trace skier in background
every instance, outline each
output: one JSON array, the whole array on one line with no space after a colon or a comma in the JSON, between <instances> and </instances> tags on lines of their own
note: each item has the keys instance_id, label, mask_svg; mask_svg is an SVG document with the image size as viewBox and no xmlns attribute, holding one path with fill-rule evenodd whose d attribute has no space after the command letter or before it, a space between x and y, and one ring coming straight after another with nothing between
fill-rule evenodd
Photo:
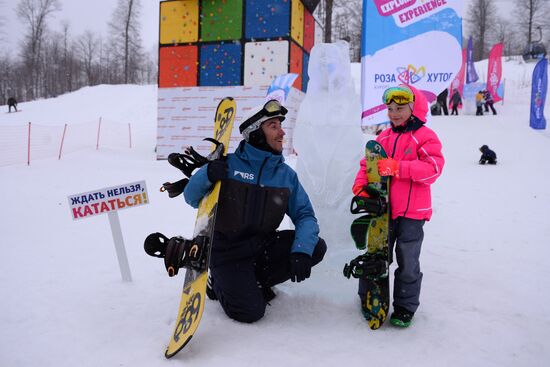
<instances>
[{"instance_id":1,"label":"skier in background","mask_svg":"<svg viewBox=\"0 0 550 367\"><path fill-rule=\"evenodd\" d=\"M449 114L447 104L448 93L448 89L446 87L437 97L437 102L441 107L444 115L448 115Z\"/></svg>"},{"instance_id":2,"label":"skier in background","mask_svg":"<svg viewBox=\"0 0 550 367\"><path fill-rule=\"evenodd\" d=\"M475 97L476 101L476 115L483 115L484 96L484 95L483 91L479 90Z\"/></svg>"},{"instance_id":3,"label":"skier in background","mask_svg":"<svg viewBox=\"0 0 550 367\"><path fill-rule=\"evenodd\" d=\"M491 93L487 90L484 90L483 92L485 101L484 108L485 112L489 112L489 107L494 115L498 114L497 113L494 107L494 100Z\"/></svg>"},{"instance_id":4,"label":"skier in background","mask_svg":"<svg viewBox=\"0 0 550 367\"><path fill-rule=\"evenodd\" d=\"M9 97L7 101L9 109L8 113L11 113L11 108L13 107L15 110L15 112L18 112L17 107L17 102L15 98L13 97Z\"/></svg>"},{"instance_id":5,"label":"skier in background","mask_svg":"<svg viewBox=\"0 0 550 367\"><path fill-rule=\"evenodd\" d=\"M486 145L482 145L479 149L482 154L479 161L479 164L483 165L487 163L493 165L497 164L497 158L496 153L492 150Z\"/></svg>"},{"instance_id":6,"label":"skier in background","mask_svg":"<svg viewBox=\"0 0 550 367\"><path fill-rule=\"evenodd\" d=\"M451 115L458 115L458 108L462 103L462 101L460 93L457 89L454 89L454 91L452 97L451 96L452 108Z\"/></svg>"},{"instance_id":7,"label":"skier in background","mask_svg":"<svg viewBox=\"0 0 550 367\"><path fill-rule=\"evenodd\" d=\"M395 272L393 299L394 311L389 319L394 326L405 327L410 325L413 317L418 308L422 277L419 259L424 235L423 228L425 221L430 220L432 214L430 185L440 176L445 162L442 153L442 144L434 131L425 126L428 109L427 100L423 93L411 86L402 85L386 89L383 95L383 103L388 107L388 115L391 125L376 138L390 157L377 162L380 176L392 176L390 186L390 215L389 250L392 258L394 246L398 268ZM367 189L366 161L363 157L352 190L354 194L369 197ZM365 297L365 281L360 278L358 293L363 304Z\"/></svg>"},{"instance_id":8,"label":"skier in background","mask_svg":"<svg viewBox=\"0 0 550 367\"><path fill-rule=\"evenodd\" d=\"M186 202L196 208L215 182L222 180L210 260L210 269L207 295L212 299L218 299L227 316L241 322L255 322L263 317L267 304L276 296L270 287L288 280L300 282L310 277L311 268L322 260L327 248L324 240L318 237L319 227L310 201L295 172L285 163L282 155L284 132L281 125L287 111L278 101L272 100L252 109L244 119L239 129L244 139L233 153L222 159L214 160L197 171L189 180L184 192ZM286 213L293 222L296 230L276 231Z\"/></svg>"}]
</instances>

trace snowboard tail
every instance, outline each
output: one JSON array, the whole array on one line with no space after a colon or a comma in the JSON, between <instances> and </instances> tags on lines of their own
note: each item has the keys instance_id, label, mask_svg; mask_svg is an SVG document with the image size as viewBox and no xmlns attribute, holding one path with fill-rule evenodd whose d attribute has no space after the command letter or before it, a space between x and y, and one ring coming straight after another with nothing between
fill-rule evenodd
<instances>
[{"instance_id":1,"label":"snowboard tail","mask_svg":"<svg viewBox=\"0 0 550 367\"><path fill-rule=\"evenodd\" d=\"M369 198L354 197L350 210L353 214L364 214L352 222L350 229L351 236L357 248L366 252L352 260L349 264L345 264L343 272L347 278L354 277L362 280L366 291L361 303L361 310L371 329L376 330L383 324L387 317L389 309L389 216L389 181L387 177L383 177L378 174L377 163L379 159L388 158L383 148L378 142L372 140L366 143L365 151Z\"/></svg>"}]
</instances>

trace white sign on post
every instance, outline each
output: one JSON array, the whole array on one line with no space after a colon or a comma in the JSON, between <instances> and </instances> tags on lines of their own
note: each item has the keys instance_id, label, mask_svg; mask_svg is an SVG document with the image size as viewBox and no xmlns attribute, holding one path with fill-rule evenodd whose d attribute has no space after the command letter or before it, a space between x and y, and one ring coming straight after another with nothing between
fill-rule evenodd
<instances>
[{"instance_id":1,"label":"white sign on post","mask_svg":"<svg viewBox=\"0 0 550 367\"><path fill-rule=\"evenodd\" d=\"M87 218L95 215L107 213L109 218L110 225L116 252L123 281L130 281L132 280L128 261L124 245L118 214L118 210L149 204L145 180L137 182L110 187L78 194L68 196L69 205L73 219Z\"/></svg>"}]
</instances>

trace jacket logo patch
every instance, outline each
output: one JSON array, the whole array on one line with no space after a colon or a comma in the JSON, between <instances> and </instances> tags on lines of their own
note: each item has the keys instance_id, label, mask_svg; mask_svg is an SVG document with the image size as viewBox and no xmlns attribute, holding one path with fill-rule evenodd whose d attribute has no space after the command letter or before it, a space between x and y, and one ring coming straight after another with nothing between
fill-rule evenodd
<instances>
[{"instance_id":1,"label":"jacket logo patch","mask_svg":"<svg viewBox=\"0 0 550 367\"><path fill-rule=\"evenodd\" d=\"M405 150L404 154L407 155L412 154L412 148L409 148Z\"/></svg>"},{"instance_id":2,"label":"jacket logo patch","mask_svg":"<svg viewBox=\"0 0 550 367\"><path fill-rule=\"evenodd\" d=\"M252 173L241 172L236 170L234 172L234 176L239 176L243 179L248 180L254 180L254 174Z\"/></svg>"}]
</instances>

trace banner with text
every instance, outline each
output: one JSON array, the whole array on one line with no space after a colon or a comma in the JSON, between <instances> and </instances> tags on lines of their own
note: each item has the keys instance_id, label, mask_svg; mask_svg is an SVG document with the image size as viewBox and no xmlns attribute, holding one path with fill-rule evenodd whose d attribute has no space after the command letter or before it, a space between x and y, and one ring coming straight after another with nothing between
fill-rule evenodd
<instances>
[{"instance_id":1,"label":"banner with text","mask_svg":"<svg viewBox=\"0 0 550 367\"><path fill-rule=\"evenodd\" d=\"M386 88L400 84L409 84L424 92L430 102L436 99L437 94L447 88L461 67L462 59L462 12L463 0L433 0L420 3L415 0L363 0L362 59L362 126L371 126L387 122L386 107L381 100L383 92Z\"/></svg>"},{"instance_id":2,"label":"banner with text","mask_svg":"<svg viewBox=\"0 0 550 367\"><path fill-rule=\"evenodd\" d=\"M110 187L78 194L68 196L69 206L73 219L87 218L99 214L103 214L137 206L148 204L148 197L145 180L137 182Z\"/></svg>"},{"instance_id":3,"label":"banner with text","mask_svg":"<svg viewBox=\"0 0 550 367\"><path fill-rule=\"evenodd\" d=\"M473 59L473 40L471 36L470 36L468 41L467 48L467 55L466 80L466 84L474 83L474 82L478 81L479 78L476 71L475 66Z\"/></svg>"},{"instance_id":4,"label":"banner with text","mask_svg":"<svg viewBox=\"0 0 550 367\"><path fill-rule=\"evenodd\" d=\"M548 77L548 60L544 58L537 63L533 72L532 81L531 106L530 113L530 126L534 129L546 129L546 120L544 116L544 108L547 91Z\"/></svg>"},{"instance_id":5,"label":"banner with text","mask_svg":"<svg viewBox=\"0 0 550 367\"><path fill-rule=\"evenodd\" d=\"M242 139L238 127L242 121L242 117L253 107L265 103L268 86L229 86L225 87L196 87L158 88L157 159L166 159L171 152L182 153L186 147L192 146L201 154L209 154L212 144L202 140L206 138L212 138L214 129L214 114L220 100L225 97L230 96L236 99L237 109L232 134L229 146L229 153L233 151ZM287 155L293 153L292 137L299 106L304 97L304 93L291 87L284 105L288 110L283 126L286 134L284 138L283 149L283 154Z\"/></svg>"},{"instance_id":6,"label":"banner with text","mask_svg":"<svg viewBox=\"0 0 550 367\"><path fill-rule=\"evenodd\" d=\"M462 98L463 92L465 77L466 53L466 49L462 49L462 62L461 67L459 71L456 75L455 78L451 84L450 89L448 94L449 96L449 107L451 108L453 107L452 98L456 90Z\"/></svg>"},{"instance_id":7,"label":"banner with text","mask_svg":"<svg viewBox=\"0 0 550 367\"><path fill-rule=\"evenodd\" d=\"M492 96L495 103L502 100L502 96L500 96L498 92L501 81L502 71L502 63L503 43L499 43L494 45L489 54L488 64L487 83L487 91L491 93Z\"/></svg>"}]
</instances>

